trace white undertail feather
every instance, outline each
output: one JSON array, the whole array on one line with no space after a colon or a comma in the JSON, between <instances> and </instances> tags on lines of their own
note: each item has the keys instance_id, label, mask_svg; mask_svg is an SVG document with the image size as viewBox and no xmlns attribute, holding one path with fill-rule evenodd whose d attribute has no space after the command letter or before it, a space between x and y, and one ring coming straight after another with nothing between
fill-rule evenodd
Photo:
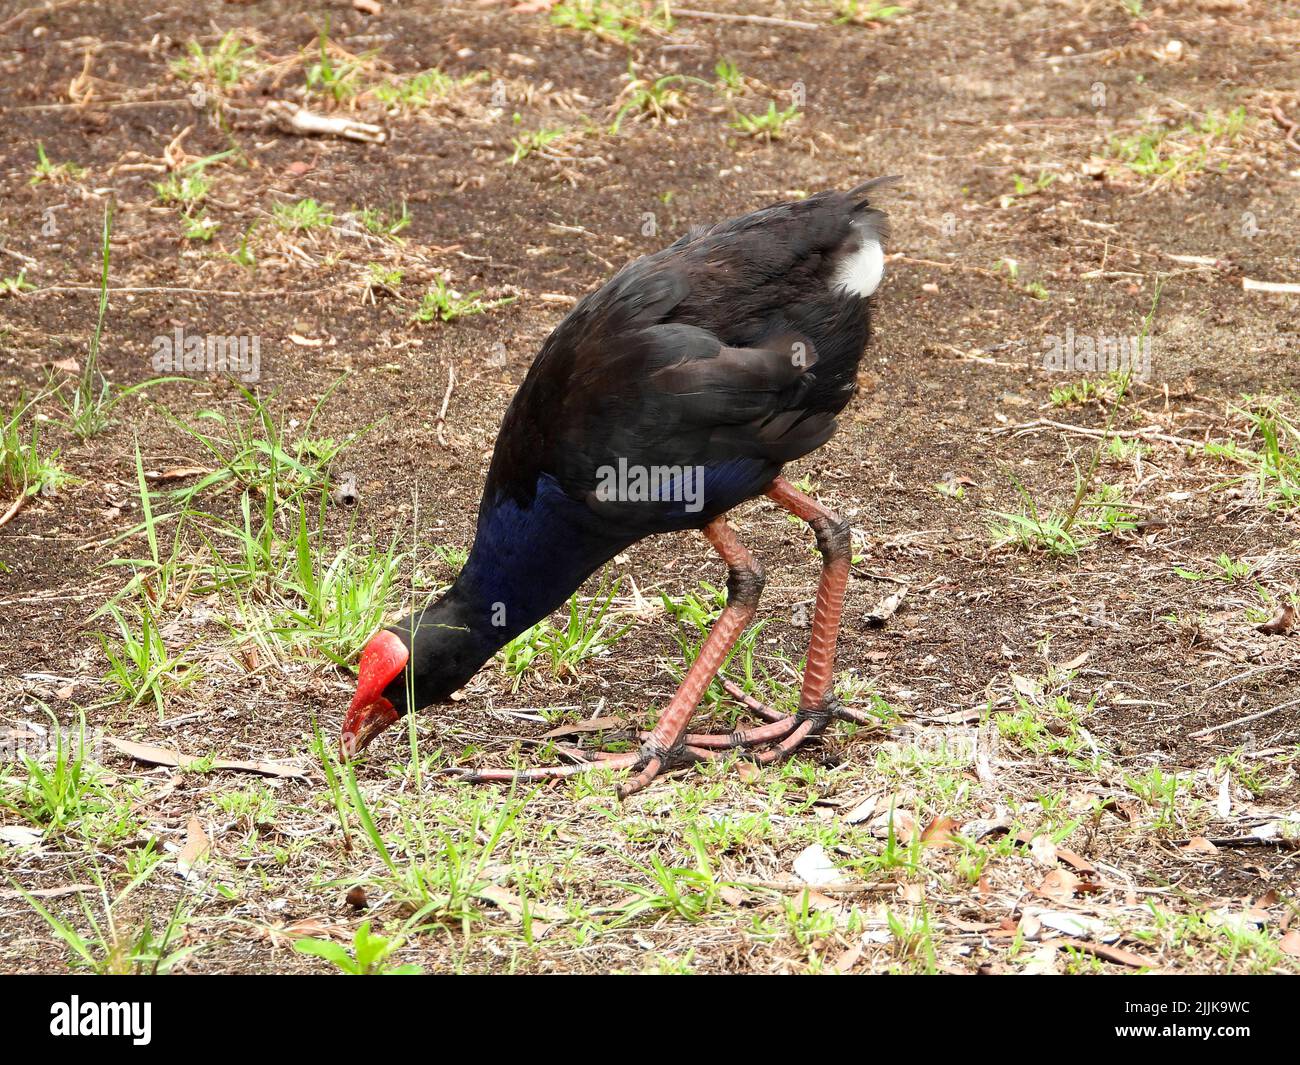
<instances>
[{"instance_id":1,"label":"white undertail feather","mask_svg":"<svg viewBox=\"0 0 1300 1065\"><path fill-rule=\"evenodd\" d=\"M872 295L880 284L884 271L884 255L881 243L872 237L864 235L861 246L855 251L847 255L836 265L831 282L832 291L839 289L865 297Z\"/></svg>"}]
</instances>

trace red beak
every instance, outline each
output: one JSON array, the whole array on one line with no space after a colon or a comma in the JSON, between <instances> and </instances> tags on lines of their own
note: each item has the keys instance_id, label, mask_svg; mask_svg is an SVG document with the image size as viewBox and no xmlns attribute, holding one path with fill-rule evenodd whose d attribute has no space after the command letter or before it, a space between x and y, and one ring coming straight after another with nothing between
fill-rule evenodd
<instances>
[{"instance_id":1,"label":"red beak","mask_svg":"<svg viewBox=\"0 0 1300 1065\"><path fill-rule=\"evenodd\" d=\"M409 651L398 636L390 630L380 630L365 646L360 660L356 692L344 720L340 741L340 754L345 760L353 757L367 746L379 733L398 720L400 716L383 693L402 672L409 658Z\"/></svg>"}]
</instances>

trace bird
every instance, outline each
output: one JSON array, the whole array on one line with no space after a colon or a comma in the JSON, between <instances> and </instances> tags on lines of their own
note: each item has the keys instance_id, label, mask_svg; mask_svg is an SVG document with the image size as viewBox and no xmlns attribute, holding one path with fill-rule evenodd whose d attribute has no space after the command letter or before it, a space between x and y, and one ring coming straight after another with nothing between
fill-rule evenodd
<instances>
[{"instance_id":1,"label":"bird","mask_svg":"<svg viewBox=\"0 0 1300 1065\"><path fill-rule=\"evenodd\" d=\"M889 219L873 199L897 178L887 177L770 206L711 226L696 226L664 249L632 261L577 304L544 342L502 419L480 502L473 545L456 581L440 598L370 637L360 655L355 693L341 726L340 757L351 760L405 714L449 701L502 646L566 602L585 580L622 551L651 535L700 530L728 568L726 603L672 699L635 750L621 752L562 750L572 764L517 769L448 769L472 783L562 778L597 767L629 773L616 788L620 799L635 794L664 772L740 750L761 765L784 759L835 719L870 720L834 698L834 658L851 561L850 524L781 476L785 466L825 445L857 389L857 370L871 336L872 300L883 278ZM725 734L691 733L688 725L699 701L757 611L765 571L727 520L728 511L761 495L810 525L822 560L797 713L783 714L726 682L726 688L765 722Z\"/></svg>"}]
</instances>

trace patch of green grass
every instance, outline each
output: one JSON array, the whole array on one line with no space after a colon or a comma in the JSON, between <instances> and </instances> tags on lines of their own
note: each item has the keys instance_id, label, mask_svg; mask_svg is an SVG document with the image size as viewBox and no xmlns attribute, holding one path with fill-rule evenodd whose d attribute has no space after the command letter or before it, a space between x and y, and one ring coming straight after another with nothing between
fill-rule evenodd
<instances>
[{"instance_id":1,"label":"patch of green grass","mask_svg":"<svg viewBox=\"0 0 1300 1065\"><path fill-rule=\"evenodd\" d=\"M1221 553L1215 561L1218 568L1214 571L1191 570L1177 565L1173 567L1175 574L1183 579L1195 582L1209 579L1230 582L1247 579L1254 573L1255 564L1244 561L1234 561L1225 553Z\"/></svg>"},{"instance_id":2,"label":"patch of green grass","mask_svg":"<svg viewBox=\"0 0 1300 1065\"><path fill-rule=\"evenodd\" d=\"M544 152L551 144L571 136L573 131L567 128L543 128L536 131L525 133L522 137L512 138L512 154L509 161L514 166L534 153Z\"/></svg>"},{"instance_id":3,"label":"patch of green grass","mask_svg":"<svg viewBox=\"0 0 1300 1065\"><path fill-rule=\"evenodd\" d=\"M906 13L907 9L901 6L880 2L876 0L834 0L835 17L834 24L851 24L862 25L885 22Z\"/></svg>"},{"instance_id":4,"label":"patch of green grass","mask_svg":"<svg viewBox=\"0 0 1300 1065\"><path fill-rule=\"evenodd\" d=\"M420 306L412 317L413 322L430 323L435 321L449 323L461 318L482 314L514 302L518 297L508 297L491 301L480 300L481 290L464 295L450 288L444 280L437 278L433 288L423 295Z\"/></svg>"},{"instance_id":5,"label":"patch of green grass","mask_svg":"<svg viewBox=\"0 0 1300 1065\"><path fill-rule=\"evenodd\" d=\"M770 101L766 111L753 114L737 112L730 124L731 128L745 136L770 142L784 137L787 126L800 120L801 116L797 105L793 104L788 109L778 110L775 101Z\"/></svg>"},{"instance_id":6,"label":"patch of green grass","mask_svg":"<svg viewBox=\"0 0 1300 1065\"><path fill-rule=\"evenodd\" d=\"M373 295L379 291L391 296L397 296L405 273L401 268L385 266L372 262L367 264L367 270L366 289L368 294Z\"/></svg>"},{"instance_id":7,"label":"patch of green grass","mask_svg":"<svg viewBox=\"0 0 1300 1065\"><path fill-rule=\"evenodd\" d=\"M334 769L341 786L346 813L358 821L360 839L369 844L383 869L370 880L381 892L390 892L395 901L413 911L406 925L407 931L443 925L458 925L464 935L483 918L479 900L491 883L488 866L499 866L519 843L522 801L496 794L469 792L446 796L413 809L414 804L397 803L385 821L392 826L386 837L358 786L353 762Z\"/></svg>"},{"instance_id":8,"label":"patch of green grass","mask_svg":"<svg viewBox=\"0 0 1300 1065\"><path fill-rule=\"evenodd\" d=\"M1002 195L1000 199L1000 206L1005 209L1018 199L1028 197L1044 191L1055 182L1057 175L1046 171L1041 171L1032 182L1019 174L1012 174L1013 188L1012 193Z\"/></svg>"},{"instance_id":9,"label":"patch of green grass","mask_svg":"<svg viewBox=\"0 0 1300 1065\"><path fill-rule=\"evenodd\" d=\"M255 220L243 233L239 246L234 252L228 253L228 257L239 266L249 270L256 270L257 262L256 254L252 246L252 237L257 225Z\"/></svg>"},{"instance_id":10,"label":"patch of green grass","mask_svg":"<svg viewBox=\"0 0 1300 1065\"><path fill-rule=\"evenodd\" d=\"M199 172L189 171L171 175L163 181L155 183L155 189L159 200L164 204L174 204L192 208L204 200L211 188L211 180Z\"/></svg>"},{"instance_id":11,"label":"patch of green grass","mask_svg":"<svg viewBox=\"0 0 1300 1065\"><path fill-rule=\"evenodd\" d=\"M186 55L172 62L169 67L174 75L187 83L200 82L223 91L228 91L255 69L255 49L245 43L238 31L230 30L209 51L193 39L186 43Z\"/></svg>"},{"instance_id":12,"label":"patch of green grass","mask_svg":"<svg viewBox=\"0 0 1300 1065\"><path fill-rule=\"evenodd\" d=\"M22 424L25 416L35 404L35 400L27 404L21 397L0 431L0 483L4 486L6 496L13 494L28 496L51 492L73 480L58 463L58 448L44 455L40 445L40 420L34 416L30 420L30 431L25 431Z\"/></svg>"},{"instance_id":13,"label":"patch of green grass","mask_svg":"<svg viewBox=\"0 0 1300 1065\"><path fill-rule=\"evenodd\" d=\"M1155 812L1152 827L1161 832L1178 832L1187 822L1187 818L1195 815L1203 804L1191 798L1192 775L1165 772L1156 766L1143 775L1129 775L1125 777L1125 783L1131 791ZM1180 809L1180 797L1186 792L1186 811Z\"/></svg>"},{"instance_id":14,"label":"patch of green grass","mask_svg":"<svg viewBox=\"0 0 1300 1065\"><path fill-rule=\"evenodd\" d=\"M1019 511L992 511L987 518L987 526L992 546L996 548L1008 546L1030 551L1043 551L1051 555L1068 557L1078 555L1093 539L1085 530L1073 531L1067 523L1067 513L1053 509L1042 511L1026 489L1017 482L1016 489L1023 503Z\"/></svg>"},{"instance_id":15,"label":"patch of green grass","mask_svg":"<svg viewBox=\"0 0 1300 1065\"><path fill-rule=\"evenodd\" d=\"M198 495L214 489L232 486L254 492L259 498L282 502L291 496L328 489L330 483L327 470L336 455L360 436L356 433L341 442L312 436L312 429L322 407L337 386L337 381L320 399L305 423L290 436L283 411L277 416L268 400L241 387L240 391L248 408L244 417L204 408L182 419L163 411L172 424L198 444L212 470L170 494L182 506L190 506Z\"/></svg>"},{"instance_id":16,"label":"patch of green grass","mask_svg":"<svg viewBox=\"0 0 1300 1065\"><path fill-rule=\"evenodd\" d=\"M110 668L103 679L134 706L146 700L153 701L161 721L164 714L165 695L169 692L185 687L198 676L196 668L186 662L182 654L173 654L168 648L152 609L145 603L139 611L137 624L133 624L117 605L110 603L103 610L115 621L118 631L113 637L101 633L97 635Z\"/></svg>"},{"instance_id":17,"label":"patch of green grass","mask_svg":"<svg viewBox=\"0 0 1300 1065\"><path fill-rule=\"evenodd\" d=\"M388 960L403 944L403 936L386 937L371 932L371 921L362 922L355 932L351 953L341 945L330 940L306 938L295 941L294 946L299 953L320 957L330 962L344 974L353 975L422 975L424 970L416 964L390 965Z\"/></svg>"},{"instance_id":18,"label":"patch of green grass","mask_svg":"<svg viewBox=\"0 0 1300 1065\"><path fill-rule=\"evenodd\" d=\"M648 865L626 857L627 863L643 875L645 881L615 881L613 885L631 897L618 907L615 925L634 922L644 915L672 916L694 924L721 907L723 890L730 885L721 879L713 866L712 856L697 832L691 831L686 835L694 860L693 865L668 865L657 855L651 855Z\"/></svg>"},{"instance_id":19,"label":"patch of green grass","mask_svg":"<svg viewBox=\"0 0 1300 1065\"><path fill-rule=\"evenodd\" d=\"M1089 748L1088 740L1081 727L1081 723L1092 711L1095 698L1083 707L1076 706L1066 695L1060 694L1050 697L1036 695L1032 698L1018 689L1014 694L1020 710L1009 713L999 713L993 716L1000 737L1014 740L1027 750L1037 755L1077 755Z\"/></svg>"},{"instance_id":20,"label":"patch of green grass","mask_svg":"<svg viewBox=\"0 0 1300 1065\"><path fill-rule=\"evenodd\" d=\"M316 59L306 66L306 85L309 92L331 97L335 103L343 102L357 95L362 89L361 76L367 61L365 57L353 56L329 42L329 17L319 34Z\"/></svg>"},{"instance_id":21,"label":"patch of green grass","mask_svg":"<svg viewBox=\"0 0 1300 1065\"><path fill-rule=\"evenodd\" d=\"M1076 493L1076 503L1066 510L1042 510L1023 486L1014 482L1023 505L1016 511L990 511L986 520L992 547L1013 547L1029 551L1040 551L1058 557L1074 557L1092 544L1101 535L1136 531L1138 519L1125 505L1122 490L1115 486L1102 484L1089 494ZM1085 477L1076 473L1076 487L1084 485Z\"/></svg>"},{"instance_id":22,"label":"patch of green grass","mask_svg":"<svg viewBox=\"0 0 1300 1065\"><path fill-rule=\"evenodd\" d=\"M68 735L58 721L51 714L50 733L54 739L53 749L38 755L23 752L20 760L21 770L12 774L5 774L0 792L0 806L47 830L63 832L108 809L111 801L104 773L91 758L83 714L76 735Z\"/></svg>"},{"instance_id":23,"label":"patch of green grass","mask_svg":"<svg viewBox=\"0 0 1300 1065\"><path fill-rule=\"evenodd\" d=\"M1261 397L1245 397L1242 405L1233 411L1248 422L1248 440L1254 447L1243 446L1235 441L1206 443L1204 453L1209 456L1226 460L1247 468L1254 477L1259 495L1270 510L1289 511L1300 505L1300 426L1297 422L1291 401L1279 398Z\"/></svg>"},{"instance_id":24,"label":"patch of green grass","mask_svg":"<svg viewBox=\"0 0 1300 1065\"><path fill-rule=\"evenodd\" d=\"M241 601L246 640L266 645L270 640L287 649L303 649L324 656L341 665L347 663L382 624L389 609L403 590L399 583L406 556L394 543L387 548L346 545L332 552L323 548L321 535L310 533L303 507L298 534L293 543L293 557L277 570L271 596L257 596L257 603Z\"/></svg>"},{"instance_id":25,"label":"patch of green grass","mask_svg":"<svg viewBox=\"0 0 1300 1065\"><path fill-rule=\"evenodd\" d=\"M335 216L331 209L311 198L304 198L291 203L279 202L272 205L272 219L275 225L285 231L303 233L322 228L326 228L334 224Z\"/></svg>"},{"instance_id":26,"label":"patch of green grass","mask_svg":"<svg viewBox=\"0 0 1300 1065\"><path fill-rule=\"evenodd\" d=\"M1044 301L1050 299L1050 293L1041 282L1029 282L1023 283L1019 281L1020 264L1017 260L1010 258L1003 258L996 261L993 268L996 275L1001 278L1013 289L1038 301Z\"/></svg>"},{"instance_id":27,"label":"patch of green grass","mask_svg":"<svg viewBox=\"0 0 1300 1065\"><path fill-rule=\"evenodd\" d=\"M675 122L687 109L687 98L681 87L689 83L709 85L701 79L686 75L674 74L652 79L633 77L620 95L625 100L618 110L608 132L612 135L618 134L625 118L632 116L634 120L643 118L655 125ZM629 75L633 68L629 63Z\"/></svg>"},{"instance_id":28,"label":"patch of green grass","mask_svg":"<svg viewBox=\"0 0 1300 1065\"><path fill-rule=\"evenodd\" d=\"M356 217L365 230L373 235L397 240L399 234L411 225L411 216L404 201L399 210L383 209L370 207L362 208L356 211Z\"/></svg>"},{"instance_id":29,"label":"patch of green grass","mask_svg":"<svg viewBox=\"0 0 1300 1065\"><path fill-rule=\"evenodd\" d=\"M668 2L662 2L648 11L639 0L564 0L551 9L551 21L556 26L594 34L604 40L629 45L637 41L642 32L664 33L672 29L674 24Z\"/></svg>"},{"instance_id":30,"label":"patch of green grass","mask_svg":"<svg viewBox=\"0 0 1300 1065\"><path fill-rule=\"evenodd\" d=\"M630 623L616 628L611 611L611 604L621 585L621 578L612 582L604 581L584 606L576 592L569 602L567 623L561 628L544 619L507 643L498 654L503 672L511 679L513 691L517 691L524 677L544 665L552 677L559 679L576 679L581 663L604 652L632 627Z\"/></svg>"},{"instance_id":31,"label":"patch of green grass","mask_svg":"<svg viewBox=\"0 0 1300 1065\"><path fill-rule=\"evenodd\" d=\"M104 322L108 306L108 279L109 275L112 220L112 205L105 207L101 236L100 257L100 287L96 321L76 389L63 401L72 432L84 441L110 426L112 413L119 402L133 395L171 378L153 379L124 388L113 388L99 370L99 356Z\"/></svg>"},{"instance_id":32,"label":"patch of green grass","mask_svg":"<svg viewBox=\"0 0 1300 1065\"><path fill-rule=\"evenodd\" d=\"M60 184L81 178L86 172L84 168L70 161L54 164L48 157L42 142L38 140L37 147L37 163L29 180L30 185L35 186L43 182L49 182L53 184Z\"/></svg>"},{"instance_id":33,"label":"patch of green grass","mask_svg":"<svg viewBox=\"0 0 1300 1065\"><path fill-rule=\"evenodd\" d=\"M1215 164L1220 171L1227 171L1232 150L1248 130L1249 121L1244 105L1227 112L1210 110L1199 121L1173 126L1162 124L1150 125L1129 136L1112 138L1107 153L1115 162L1115 169L1128 171L1143 177L1181 182Z\"/></svg>"},{"instance_id":34,"label":"patch of green grass","mask_svg":"<svg viewBox=\"0 0 1300 1065\"><path fill-rule=\"evenodd\" d=\"M21 296L24 292L35 291L36 286L26 280L26 268L23 268L17 275L8 277L0 277L0 297L7 296Z\"/></svg>"},{"instance_id":35,"label":"patch of green grass","mask_svg":"<svg viewBox=\"0 0 1300 1065\"><path fill-rule=\"evenodd\" d=\"M151 918L146 917L140 926L126 926L119 915L127 899L151 876L153 865L132 878L121 892L111 898L102 875L96 869L91 873L99 891L100 910L97 914L82 892L76 895L84 920L83 929L53 913L27 892L18 889L32 909L43 918L57 938L69 948L71 965L101 975L157 975L169 973L202 947L198 944L176 946L189 920L186 910L188 895L182 891L165 925L156 933Z\"/></svg>"},{"instance_id":36,"label":"patch of green grass","mask_svg":"<svg viewBox=\"0 0 1300 1065\"><path fill-rule=\"evenodd\" d=\"M183 239L204 242L210 242L220 228L220 223L207 217L201 210L197 215L185 215L182 219L183 229L182 233Z\"/></svg>"},{"instance_id":37,"label":"patch of green grass","mask_svg":"<svg viewBox=\"0 0 1300 1065\"><path fill-rule=\"evenodd\" d=\"M725 92L733 94L743 91L745 84L745 79L739 68L729 59L723 58L716 63L714 70L718 87Z\"/></svg>"},{"instance_id":38,"label":"patch of green grass","mask_svg":"<svg viewBox=\"0 0 1300 1065\"><path fill-rule=\"evenodd\" d=\"M467 87L485 79L489 75L482 71L459 78L448 75L434 67L417 74L402 78L395 78L375 86L372 90L377 99L388 107L408 111L422 110L451 97Z\"/></svg>"}]
</instances>

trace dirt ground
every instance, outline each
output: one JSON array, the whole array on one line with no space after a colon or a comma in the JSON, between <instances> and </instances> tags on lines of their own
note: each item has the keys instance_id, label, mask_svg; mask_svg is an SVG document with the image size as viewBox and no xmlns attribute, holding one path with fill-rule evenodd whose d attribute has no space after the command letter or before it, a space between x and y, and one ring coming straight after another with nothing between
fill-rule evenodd
<instances>
[{"instance_id":1,"label":"dirt ground","mask_svg":"<svg viewBox=\"0 0 1300 1065\"><path fill-rule=\"evenodd\" d=\"M1300 633L1291 615L1300 586L1300 363L1295 296L1250 285L1300 281L1299 21L1290 5L1230 1L874 4L713 2L710 11L778 21L675 19L612 2L594 29L562 24L579 5L385 4L377 15L332 3L0 3L0 416L68 476L52 490L27 495L0 530L0 832L0 971L151 967L187 972L336 971L293 943L352 945L362 921L384 938L383 964L473 972L1296 972L1300 967ZM642 542L611 566L617 641L572 666L487 664L458 701L380 739L349 782L313 746L313 722L332 745L352 687L355 632L328 645L282 635L301 514L318 559L388 552L397 567L376 609L387 617L451 580L472 527L498 421L540 344L576 300L624 264L702 223L890 172L903 180L886 204L894 234L859 393L830 444L786 472L853 521L856 556L838 662L842 695L881 717L877 728L837 728L786 765L756 770L742 760L672 776L620 807L606 773L532 789L467 788L437 769L557 760L528 739L594 717L650 722L680 676L683 620L661 606L725 579L703 539L684 535ZM733 521L769 572L746 688L788 702L818 570L809 535L764 503L749 503ZM258 379L198 370L158 384L157 350L176 332L258 339ZM113 207L99 367L117 399L93 434L73 431L100 310L103 220ZM268 115L275 100L383 128L383 143L292 133ZM1139 338L1150 362L1126 384L1079 361L1080 338ZM111 677L110 657L152 620L160 669L134 695ZM81 721L98 744L69 781L55 752L29 751ZM229 530L272 516L242 583L210 578L250 544ZM430 289L481 300L447 322L416 317ZM299 460L304 484L268 491L256 472L281 453ZM379 92L433 67L450 77L426 95ZM177 62L216 54L230 30L243 49L233 69ZM1051 338L1070 336L1077 359L1053 370ZM701 721L729 728L739 708L713 701ZM793 112L752 136L741 117L769 113ZM214 758L273 763L261 774L219 767ZM24 488L0 481L0 514ZM284 213L306 199L326 217Z\"/></svg>"}]
</instances>

